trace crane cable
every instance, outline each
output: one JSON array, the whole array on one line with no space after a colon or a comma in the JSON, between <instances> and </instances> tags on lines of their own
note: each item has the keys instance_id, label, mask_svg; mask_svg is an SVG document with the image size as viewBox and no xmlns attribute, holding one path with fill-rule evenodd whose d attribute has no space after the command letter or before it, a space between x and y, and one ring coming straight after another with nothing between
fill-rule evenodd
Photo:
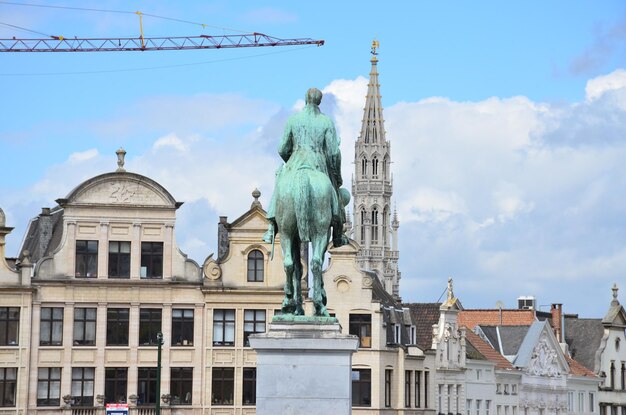
<instances>
[{"instance_id":1,"label":"crane cable","mask_svg":"<svg viewBox=\"0 0 626 415\"><path fill-rule=\"evenodd\" d=\"M238 29L229 28L197 22L175 18L136 11L104 9L52 5L47 5L28 3L23 3L0 0L0 4L31 7L48 8L96 12L127 14L135 14L141 16L141 15L155 18L200 26L204 29L208 27L221 30L244 33L250 33L253 31L246 31ZM29 31L40 34L41 33L27 29L20 28L20 29ZM54 38L58 36L50 36ZM7 24L4 25L13 26ZM18 28L20 27L12 26L14 27Z\"/></svg>"}]
</instances>

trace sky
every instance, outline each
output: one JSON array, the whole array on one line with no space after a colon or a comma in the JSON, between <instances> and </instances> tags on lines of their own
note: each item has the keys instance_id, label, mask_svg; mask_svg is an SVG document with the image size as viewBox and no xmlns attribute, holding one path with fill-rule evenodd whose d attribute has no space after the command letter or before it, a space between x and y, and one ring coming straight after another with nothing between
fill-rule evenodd
<instances>
[{"instance_id":1,"label":"sky","mask_svg":"<svg viewBox=\"0 0 626 415\"><path fill-rule=\"evenodd\" d=\"M394 202L399 216L400 290L404 302L437 302L452 276L456 295L466 308L493 308L498 300L515 309L517 296L536 296L539 309L547 312L551 303L563 303L565 312L602 318L609 307L613 283L626 290L626 5L621 1L489 1L323 2L262 1L252 2L206 1L0 1L0 38L67 37L136 37L140 32L137 11L170 19L143 16L143 30L145 37L213 35L259 32L281 38L325 39L325 45L221 50L82 53L0 53L0 152L3 160L0 181L0 204L13 231L7 238L7 256L17 255L28 221L87 178L116 169L116 149L126 149L126 169L154 178L184 204L177 213L176 236L181 249L200 264L215 250L218 216L236 219L250 207L252 189L259 188L264 206L268 203L279 158L275 151L287 117L301 107L305 90L315 85L325 93L321 109L335 120L342 143L344 182L349 183L354 169L354 143L359 133L370 67L370 46L373 39L380 41L378 66L387 135L391 144ZM72 10L86 7L108 11Z\"/></svg>"}]
</instances>

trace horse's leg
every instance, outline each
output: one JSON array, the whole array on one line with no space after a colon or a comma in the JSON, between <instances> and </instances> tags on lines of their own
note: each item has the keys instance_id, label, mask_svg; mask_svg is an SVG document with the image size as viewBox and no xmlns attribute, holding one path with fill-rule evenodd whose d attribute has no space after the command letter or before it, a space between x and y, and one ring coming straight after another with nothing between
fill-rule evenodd
<instances>
[{"instance_id":1,"label":"horse's leg","mask_svg":"<svg viewBox=\"0 0 626 415\"><path fill-rule=\"evenodd\" d=\"M293 250L292 248L293 242L291 238L283 232L281 239L281 247L282 249L284 262L283 263L286 277L284 289L285 293L285 297L282 304L281 311L285 314L293 314L295 310L294 301L294 289L293 285L294 263L292 254Z\"/></svg>"},{"instance_id":2,"label":"horse's leg","mask_svg":"<svg viewBox=\"0 0 626 415\"><path fill-rule=\"evenodd\" d=\"M322 268L324 256L328 242L328 239L325 231L320 235L315 235L312 242L312 247L311 272L313 276L313 300L315 308L315 316L330 316L325 306L326 300L326 294L323 286L322 275Z\"/></svg>"},{"instance_id":3,"label":"horse's leg","mask_svg":"<svg viewBox=\"0 0 626 415\"><path fill-rule=\"evenodd\" d=\"M301 249L301 242L298 236L296 236L292 245L292 255L294 263L293 283L295 307L294 315L304 315L304 310L302 306L302 297L301 282L303 270L301 260L300 247Z\"/></svg>"}]
</instances>

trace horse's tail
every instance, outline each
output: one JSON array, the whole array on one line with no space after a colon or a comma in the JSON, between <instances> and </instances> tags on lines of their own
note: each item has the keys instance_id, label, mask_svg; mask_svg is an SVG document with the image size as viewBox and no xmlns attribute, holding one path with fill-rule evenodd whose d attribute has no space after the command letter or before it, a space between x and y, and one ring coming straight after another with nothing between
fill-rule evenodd
<instances>
[{"instance_id":1,"label":"horse's tail","mask_svg":"<svg viewBox=\"0 0 626 415\"><path fill-rule=\"evenodd\" d=\"M300 240L303 242L307 242L311 241L311 218L309 213L311 208L311 186L309 176L306 172L299 170L296 175L295 185L296 189L295 196L295 209L296 219L298 226Z\"/></svg>"}]
</instances>

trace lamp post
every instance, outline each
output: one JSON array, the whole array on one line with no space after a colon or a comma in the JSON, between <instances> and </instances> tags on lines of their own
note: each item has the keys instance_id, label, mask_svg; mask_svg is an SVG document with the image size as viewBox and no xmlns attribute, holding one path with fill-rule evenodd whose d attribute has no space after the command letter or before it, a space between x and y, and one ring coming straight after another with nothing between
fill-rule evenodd
<instances>
[{"instance_id":1,"label":"lamp post","mask_svg":"<svg viewBox=\"0 0 626 415\"><path fill-rule=\"evenodd\" d=\"M160 391L161 379L161 359L162 345L164 344L162 332L157 332L157 347L158 345L157 354L157 368L156 391L156 400L155 415L161 415L161 407L160 403L161 401L160 397L161 395Z\"/></svg>"}]
</instances>

